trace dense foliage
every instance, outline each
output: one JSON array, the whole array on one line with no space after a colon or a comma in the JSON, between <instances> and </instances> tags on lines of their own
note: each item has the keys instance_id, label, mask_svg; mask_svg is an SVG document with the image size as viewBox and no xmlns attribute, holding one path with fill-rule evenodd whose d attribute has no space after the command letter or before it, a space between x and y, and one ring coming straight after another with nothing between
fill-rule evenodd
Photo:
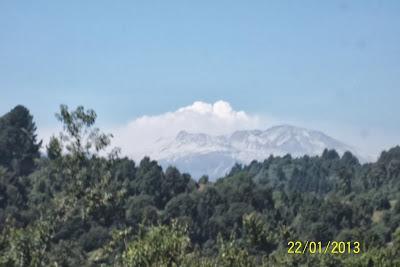
<instances>
[{"instance_id":1,"label":"dense foliage","mask_svg":"<svg viewBox=\"0 0 400 267\"><path fill-rule=\"evenodd\" d=\"M293 158L289 155L282 157L270 157L262 162L255 161L246 166L235 165L229 174L213 183L205 176L197 181L173 167L163 170L156 162L146 157L138 163L119 155L118 150L106 150L112 136L104 134L94 127L96 112L79 107L72 111L62 105L57 117L65 128L59 136L53 136L46 148L46 155L40 155L41 144L36 137L33 119L26 107L18 106L0 118L0 266L303 266L400 266L400 146L382 153L377 162L363 165L348 151L340 157L334 150L325 150L321 156ZM286 253L289 240L312 240L326 242L330 240L358 241L363 245L360 255L295 255Z\"/></svg>"}]
</instances>

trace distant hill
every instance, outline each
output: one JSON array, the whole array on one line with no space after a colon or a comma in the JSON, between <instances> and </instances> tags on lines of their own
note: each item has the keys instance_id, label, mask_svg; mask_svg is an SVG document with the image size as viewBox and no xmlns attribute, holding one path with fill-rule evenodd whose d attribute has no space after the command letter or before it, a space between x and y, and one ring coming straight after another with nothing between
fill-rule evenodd
<instances>
[{"instance_id":1,"label":"distant hill","mask_svg":"<svg viewBox=\"0 0 400 267\"><path fill-rule=\"evenodd\" d=\"M356 149L337 140L319 131L311 130L289 125L280 125L264 130L247 130L237 131L229 135L214 136L202 133L189 133L185 131L180 131L173 140L167 141L164 140L159 150L154 152L152 157L156 159L165 167L172 165L177 167L182 171L191 173L195 177L199 177L205 173L212 179L225 175L235 163L242 163L247 164L253 160L263 160L267 158L271 155L282 156L286 154L290 154L294 157L306 155L312 156L321 154L325 148L330 149L335 149L340 155L349 150L354 155L362 162L368 161Z\"/></svg>"}]
</instances>

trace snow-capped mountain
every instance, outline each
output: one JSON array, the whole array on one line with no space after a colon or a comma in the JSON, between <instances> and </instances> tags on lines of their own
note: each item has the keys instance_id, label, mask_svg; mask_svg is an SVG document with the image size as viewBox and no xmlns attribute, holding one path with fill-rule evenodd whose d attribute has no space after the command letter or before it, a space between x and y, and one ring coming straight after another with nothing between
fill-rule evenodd
<instances>
[{"instance_id":1,"label":"snow-capped mountain","mask_svg":"<svg viewBox=\"0 0 400 267\"><path fill-rule=\"evenodd\" d=\"M322 153L325 148L334 149L341 155L346 151L350 151L362 161L364 160L355 149L321 132L288 125L283 125L270 128L266 130L249 130L237 131L229 135L214 136L201 133L189 133L185 131L180 131L172 141L164 141L160 149L151 156L157 159L165 167L171 165L178 167L181 171L190 173L197 178L204 174L208 175L213 179L225 175L236 162L246 164L254 160L263 160L267 158L271 155L282 156L289 153L294 157L305 155L318 155Z\"/></svg>"}]
</instances>

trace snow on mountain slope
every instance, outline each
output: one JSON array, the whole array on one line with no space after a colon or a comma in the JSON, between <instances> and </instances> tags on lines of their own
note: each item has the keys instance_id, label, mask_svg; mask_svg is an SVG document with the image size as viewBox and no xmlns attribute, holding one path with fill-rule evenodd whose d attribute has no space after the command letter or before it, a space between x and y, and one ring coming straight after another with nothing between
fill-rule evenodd
<instances>
[{"instance_id":1,"label":"snow on mountain slope","mask_svg":"<svg viewBox=\"0 0 400 267\"><path fill-rule=\"evenodd\" d=\"M282 125L270 128L264 131L260 130L237 131L229 135L214 136L201 133L189 133L185 131L180 131L174 140L162 140L159 150L152 153L151 157L159 160L160 164L165 167L171 165L178 167L181 171L191 173L196 179L205 173L212 179L225 175L236 162L246 164L254 160L263 160L267 158L271 155L282 156L286 154L290 154L294 157L298 157L304 155L318 155L322 153L325 148L334 149L341 155L346 151L350 151L362 161L364 160L355 149L321 132L293 126L289 125Z\"/></svg>"}]
</instances>

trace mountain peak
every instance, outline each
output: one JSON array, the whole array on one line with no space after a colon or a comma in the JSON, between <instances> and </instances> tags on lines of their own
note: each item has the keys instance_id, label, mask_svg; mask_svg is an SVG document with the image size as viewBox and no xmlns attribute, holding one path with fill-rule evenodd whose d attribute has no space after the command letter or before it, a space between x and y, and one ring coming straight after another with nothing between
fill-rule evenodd
<instances>
[{"instance_id":1,"label":"mountain peak","mask_svg":"<svg viewBox=\"0 0 400 267\"><path fill-rule=\"evenodd\" d=\"M177 142L181 144L191 144L206 145L210 143L215 142L218 137L213 136L202 133L190 133L186 131L181 131L176 135L175 140L175 142Z\"/></svg>"}]
</instances>

